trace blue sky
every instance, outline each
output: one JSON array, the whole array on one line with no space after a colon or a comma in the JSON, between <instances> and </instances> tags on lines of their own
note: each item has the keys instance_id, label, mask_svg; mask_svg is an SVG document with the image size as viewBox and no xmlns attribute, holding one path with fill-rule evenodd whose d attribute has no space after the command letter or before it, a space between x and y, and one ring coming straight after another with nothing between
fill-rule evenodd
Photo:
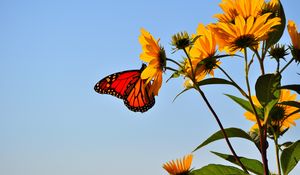
<instances>
[{"instance_id":1,"label":"blue sky","mask_svg":"<svg viewBox=\"0 0 300 175\"><path fill-rule=\"evenodd\" d=\"M161 38L161 43L166 49L168 56L179 60L183 54L179 53L171 55L170 38L174 33L185 30L193 34L199 23L207 24L214 21L213 14L220 12L218 5L219 0L203 1L192 0L187 2L181 1L138 1L134 0L124 1L64 0L41 1L1 0L0 5L0 67L0 107L0 174L11 175L101 175L105 174L112 175L122 174L143 175L166 174L161 167L163 162L180 157L190 152L200 143L218 129L216 124L197 92L188 92L172 102L177 93L183 89L183 79L177 79L164 84L153 108L146 113L135 113L128 110L121 100L108 95L100 95L94 92L93 87L97 81L109 74L124 70L140 68L142 62L138 59L141 49L138 40L141 26L145 28L157 38ZM224 86L208 86L203 89L223 121L225 127L239 127L247 130L252 124L244 119L242 110L222 94L227 93L238 95L237 90ZM226 163L208 152L212 150L225 153L229 152L224 141L218 141L195 153L193 167L199 167L211 163ZM260 159L257 151L245 140L233 139L233 144L239 155ZM240 75L243 70L242 62L235 58L224 60L223 67L228 70L238 82L242 83L243 79ZM300 21L298 9L300 5L299 1L283 1L287 19L293 19L299 27ZM299 83L299 77L296 73L300 69L294 64L285 73L283 83ZM298 126L291 129L283 140L299 140L300 130ZM253 85L259 73L257 69L250 73ZM290 43L287 33L282 37L282 43ZM270 156L270 167L275 171L274 157ZM300 174L299 165L293 173ZM167 72L164 76L165 80L171 74ZM217 71L216 76L223 76ZM268 152L273 153L273 147ZM272 62L266 63L274 66Z\"/></svg>"}]
</instances>

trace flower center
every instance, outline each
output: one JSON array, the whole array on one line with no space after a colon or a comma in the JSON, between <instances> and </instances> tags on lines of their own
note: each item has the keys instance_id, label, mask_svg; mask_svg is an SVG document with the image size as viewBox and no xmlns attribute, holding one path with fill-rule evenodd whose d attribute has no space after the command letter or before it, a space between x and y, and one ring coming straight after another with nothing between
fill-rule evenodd
<instances>
[{"instance_id":1,"label":"flower center","mask_svg":"<svg viewBox=\"0 0 300 175\"><path fill-rule=\"evenodd\" d=\"M166 55L165 51L163 47L160 47L159 56L159 60L160 70L163 70L166 66Z\"/></svg>"},{"instance_id":2,"label":"flower center","mask_svg":"<svg viewBox=\"0 0 300 175\"><path fill-rule=\"evenodd\" d=\"M293 47L292 46L291 51L293 56L296 62L299 63L300 61L300 49Z\"/></svg>"},{"instance_id":3,"label":"flower center","mask_svg":"<svg viewBox=\"0 0 300 175\"><path fill-rule=\"evenodd\" d=\"M247 47L251 47L257 45L258 43L258 42L253 34L245 34L247 35L243 35L237 38L233 43L233 48L232 48L233 50L238 49L242 49Z\"/></svg>"},{"instance_id":4,"label":"flower center","mask_svg":"<svg viewBox=\"0 0 300 175\"><path fill-rule=\"evenodd\" d=\"M209 73L215 68L217 64L217 60L214 58L207 58L204 63L205 69L206 72Z\"/></svg>"},{"instance_id":5,"label":"flower center","mask_svg":"<svg viewBox=\"0 0 300 175\"><path fill-rule=\"evenodd\" d=\"M272 121L280 121L284 119L285 115L285 108L282 106L277 105L271 110L270 114L270 118L271 116Z\"/></svg>"}]
</instances>

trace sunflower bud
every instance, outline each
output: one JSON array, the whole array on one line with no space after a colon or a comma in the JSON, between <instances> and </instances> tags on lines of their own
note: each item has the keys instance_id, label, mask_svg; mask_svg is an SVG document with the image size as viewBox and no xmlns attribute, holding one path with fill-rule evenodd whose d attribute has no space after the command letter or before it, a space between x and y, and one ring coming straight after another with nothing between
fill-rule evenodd
<instances>
[{"instance_id":1,"label":"sunflower bud","mask_svg":"<svg viewBox=\"0 0 300 175\"><path fill-rule=\"evenodd\" d=\"M171 45L175 47L174 49L175 51L178 50L183 49L190 46L192 43L191 39L188 33L184 31L185 32L181 32L176 34L172 36L172 40Z\"/></svg>"},{"instance_id":2,"label":"sunflower bud","mask_svg":"<svg viewBox=\"0 0 300 175\"><path fill-rule=\"evenodd\" d=\"M298 49L293 46L289 46L290 49L293 57L297 63L300 63L300 49Z\"/></svg>"},{"instance_id":3,"label":"sunflower bud","mask_svg":"<svg viewBox=\"0 0 300 175\"><path fill-rule=\"evenodd\" d=\"M288 49L285 49L285 45L275 44L277 45L273 45L270 49L269 53L272 59L273 58L277 60L275 61L279 61L281 59L286 59L284 58L287 54L288 56Z\"/></svg>"}]
</instances>

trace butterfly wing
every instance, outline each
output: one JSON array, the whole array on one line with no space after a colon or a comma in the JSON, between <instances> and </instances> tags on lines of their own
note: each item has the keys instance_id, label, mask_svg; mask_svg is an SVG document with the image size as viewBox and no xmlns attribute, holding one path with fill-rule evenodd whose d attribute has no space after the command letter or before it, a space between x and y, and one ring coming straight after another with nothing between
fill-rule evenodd
<instances>
[{"instance_id":1,"label":"butterfly wing","mask_svg":"<svg viewBox=\"0 0 300 175\"><path fill-rule=\"evenodd\" d=\"M131 86L137 82L140 78L140 70L127 70L129 71L118 72L107 76L101 80L94 86L94 90L98 93L103 94L109 94L117 97L118 98L124 99L125 92L126 90L128 91L129 90L128 87Z\"/></svg>"},{"instance_id":2,"label":"butterfly wing","mask_svg":"<svg viewBox=\"0 0 300 175\"><path fill-rule=\"evenodd\" d=\"M128 88L128 91L125 92L126 96L125 100L124 98L124 103L127 107L129 109L135 112L145 112L154 106L155 102L155 99L153 94L149 94L149 92L151 84L149 82L146 86L145 84L146 80L139 79L133 86L132 88Z\"/></svg>"},{"instance_id":3,"label":"butterfly wing","mask_svg":"<svg viewBox=\"0 0 300 175\"><path fill-rule=\"evenodd\" d=\"M140 76L142 71L145 69L146 65L143 64L142 68L139 70L131 70L120 72L115 73L107 76L98 82L94 87L95 91L101 94L109 94L124 100L124 104L132 111L137 112L144 112L150 109L155 103L154 95L149 93L151 83L145 84L146 80L142 80Z\"/></svg>"}]
</instances>

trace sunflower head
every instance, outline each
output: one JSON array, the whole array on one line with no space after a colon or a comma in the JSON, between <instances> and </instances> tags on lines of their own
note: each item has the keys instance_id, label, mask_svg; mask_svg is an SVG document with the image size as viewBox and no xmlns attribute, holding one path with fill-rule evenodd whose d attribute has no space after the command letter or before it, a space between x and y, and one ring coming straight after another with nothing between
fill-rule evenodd
<instances>
[{"instance_id":1,"label":"sunflower head","mask_svg":"<svg viewBox=\"0 0 300 175\"><path fill-rule=\"evenodd\" d=\"M270 125L268 128L268 133L272 138L275 134L278 138L278 136L282 135L290 128L283 125L285 121L288 114L287 113L285 106L276 104L278 105L274 106L269 115L270 115L271 120Z\"/></svg>"},{"instance_id":2,"label":"sunflower head","mask_svg":"<svg viewBox=\"0 0 300 175\"><path fill-rule=\"evenodd\" d=\"M163 163L163 168L171 175L188 175L190 173L191 169L190 169L193 157L193 156L194 155L190 154L185 156L181 159L177 159L176 161L173 160L168 162L164 164Z\"/></svg>"},{"instance_id":3,"label":"sunflower head","mask_svg":"<svg viewBox=\"0 0 300 175\"><path fill-rule=\"evenodd\" d=\"M235 22L235 18L240 15L246 20L247 19L251 16L255 18L262 14L262 8L265 2L263 1L265 0L222 0L222 1L219 5L223 11L223 13L214 15L218 20L220 22L226 23L230 23L234 24Z\"/></svg>"},{"instance_id":4,"label":"sunflower head","mask_svg":"<svg viewBox=\"0 0 300 175\"><path fill-rule=\"evenodd\" d=\"M294 21L290 20L288 22L287 29L288 27L288 32L290 36L292 42L292 46L290 46L290 49L294 59L298 62L300 62L300 34L297 29L297 27Z\"/></svg>"},{"instance_id":5,"label":"sunflower head","mask_svg":"<svg viewBox=\"0 0 300 175\"><path fill-rule=\"evenodd\" d=\"M173 50L177 50L184 49L190 46L191 46L192 42L192 40L188 33L185 30L184 32L180 32L172 36L172 38L171 45L175 47L174 49L173 47Z\"/></svg>"},{"instance_id":6,"label":"sunflower head","mask_svg":"<svg viewBox=\"0 0 300 175\"><path fill-rule=\"evenodd\" d=\"M234 20L237 15L238 17L238 13L236 9L236 2L233 0L222 0L222 1L219 5L220 7L223 11L224 12L220 14L216 14L213 16L217 18L219 22L228 23L234 23Z\"/></svg>"},{"instance_id":7,"label":"sunflower head","mask_svg":"<svg viewBox=\"0 0 300 175\"><path fill-rule=\"evenodd\" d=\"M294 46L291 46L289 47L291 51L293 57L297 63L300 63L300 49L295 48Z\"/></svg>"},{"instance_id":8,"label":"sunflower head","mask_svg":"<svg viewBox=\"0 0 300 175\"><path fill-rule=\"evenodd\" d=\"M237 38L236 39L232 44L232 48L230 49L235 50L242 49L248 47L252 48L258 45L259 43L259 42L256 38L254 34L246 34L241 36Z\"/></svg>"},{"instance_id":9,"label":"sunflower head","mask_svg":"<svg viewBox=\"0 0 300 175\"><path fill-rule=\"evenodd\" d=\"M185 77L188 77L188 79L187 81L191 81L191 79L193 79L197 82L201 81L205 76L205 74L204 69L200 69L199 64L201 60L197 59L191 59L185 58L183 63L182 64L182 68L183 66L182 72ZM186 83L188 82L184 82Z\"/></svg>"},{"instance_id":10,"label":"sunflower head","mask_svg":"<svg viewBox=\"0 0 300 175\"><path fill-rule=\"evenodd\" d=\"M270 15L271 18L280 16L281 11L280 10L280 4L279 0L270 0L269 2L265 3L264 4L262 10L261 14L262 13L263 14L268 13L272 13L271 17Z\"/></svg>"},{"instance_id":11,"label":"sunflower head","mask_svg":"<svg viewBox=\"0 0 300 175\"><path fill-rule=\"evenodd\" d=\"M220 63L216 58L212 57L209 57L203 60L198 64L196 69L200 69L200 70L202 69L204 73L205 74L209 74L213 76L214 74L214 69L216 69Z\"/></svg>"},{"instance_id":12,"label":"sunflower head","mask_svg":"<svg viewBox=\"0 0 300 175\"><path fill-rule=\"evenodd\" d=\"M288 49L285 48L285 45L275 44L277 45L273 45L270 49L269 54L271 57L272 58L273 58L278 61L281 59L286 59L284 58L287 54L288 56Z\"/></svg>"},{"instance_id":13,"label":"sunflower head","mask_svg":"<svg viewBox=\"0 0 300 175\"><path fill-rule=\"evenodd\" d=\"M272 109L269 115L270 121L269 119L268 126L268 132L269 136L273 137L275 135L279 136L284 134L292 125L296 125L295 120L300 119L299 109L295 107L286 105L280 104L279 103L286 101L295 101L296 97L296 94L291 94L289 90L281 90L279 99L278 104L276 104ZM257 122L256 119L255 115L251 112L248 111L244 114L246 118L247 119L251 121ZM257 109L263 110L262 106L259 105L256 96L252 97L255 106L259 108ZM256 122L251 129L252 132L256 132L258 128L258 124ZM263 125L263 121L261 118L261 122Z\"/></svg>"},{"instance_id":14,"label":"sunflower head","mask_svg":"<svg viewBox=\"0 0 300 175\"><path fill-rule=\"evenodd\" d=\"M196 80L199 81L206 75L209 74L213 76L214 74L214 69L220 64L218 60L214 57L217 51L217 42L212 30L210 29L210 25L206 26L202 25L204 24L199 24L195 36L198 36L195 40L192 47L189 52L189 54L191 58L192 66L194 70Z\"/></svg>"},{"instance_id":15,"label":"sunflower head","mask_svg":"<svg viewBox=\"0 0 300 175\"><path fill-rule=\"evenodd\" d=\"M259 15L255 17L250 15L246 20L242 15L236 16L234 24L230 23L224 23L220 22L215 24L211 27L215 34L217 38L218 44L221 50L223 49L231 54L233 54L237 51L243 50L244 48L248 47L256 50L260 41L264 41L268 38L268 34L275 29L272 27L279 25L281 19L278 17L273 18L269 18L272 13L268 13L260 16Z\"/></svg>"},{"instance_id":16,"label":"sunflower head","mask_svg":"<svg viewBox=\"0 0 300 175\"><path fill-rule=\"evenodd\" d=\"M150 93L153 93L154 95L158 95L158 93L162 84L162 74L166 66L166 55L165 51L163 47L159 45L159 39L155 40L153 36L147 31L145 29L141 29L141 34L139 38L140 43L142 46L142 52L140 55L141 60L147 63L148 63L148 65L143 71L141 74L141 78L147 80L146 84L152 81L152 84L150 88Z\"/></svg>"}]
</instances>

